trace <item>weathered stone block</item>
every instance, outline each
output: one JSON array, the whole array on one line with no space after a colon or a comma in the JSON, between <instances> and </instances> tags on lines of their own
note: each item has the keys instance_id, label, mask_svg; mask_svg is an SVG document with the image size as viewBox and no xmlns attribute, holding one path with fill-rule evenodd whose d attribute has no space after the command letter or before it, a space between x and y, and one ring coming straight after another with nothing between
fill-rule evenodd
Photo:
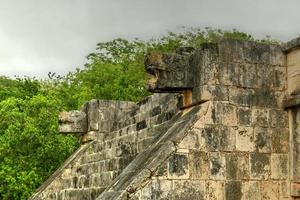
<instances>
[{"instance_id":1,"label":"weathered stone block","mask_svg":"<svg viewBox=\"0 0 300 200\"><path fill-rule=\"evenodd\" d=\"M252 117L253 121L252 122L253 126L255 126L268 127L269 125L269 110L267 109L252 109Z\"/></svg>"},{"instance_id":2,"label":"weathered stone block","mask_svg":"<svg viewBox=\"0 0 300 200\"><path fill-rule=\"evenodd\" d=\"M218 125L207 125L203 130L201 134L200 143L202 144L201 147L202 147L201 149L209 151L215 151L219 149L220 145L220 135L219 137L220 130Z\"/></svg>"},{"instance_id":3,"label":"weathered stone block","mask_svg":"<svg viewBox=\"0 0 300 200\"><path fill-rule=\"evenodd\" d=\"M285 53L283 51L282 46L276 45L270 45L270 64L273 65L280 66L284 66L285 62Z\"/></svg>"},{"instance_id":4,"label":"weathered stone block","mask_svg":"<svg viewBox=\"0 0 300 200\"><path fill-rule=\"evenodd\" d=\"M288 162L289 162L288 158L288 154L271 154L271 178L274 179L286 179L288 176Z\"/></svg>"},{"instance_id":5,"label":"weathered stone block","mask_svg":"<svg viewBox=\"0 0 300 200\"><path fill-rule=\"evenodd\" d=\"M271 200L278 200L279 198L279 187L278 182L272 181L262 181L261 184L261 191L262 199Z\"/></svg>"},{"instance_id":6,"label":"weathered stone block","mask_svg":"<svg viewBox=\"0 0 300 200\"><path fill-rule=\"evenodd\" d=\"M88 124L88 130L91 131L95 131L99 130L99 124L98 124L102 116L100 116L101 114L99 112L99 101L94 99L94 100L89 101L87 105ZM107 118L107 116L104 117Z\"/></svg>"},{"instance_id":7,"label":"weathered stone block","mask_svg":"<svg viewBox=\"0 0 300 200\"><path fill-rule=\"evenodd\" d=\"M239 86L240 84L240 79L239 81L240 73L240 68L239 63L235 63L231 62L228 63L224 62L225 63L220 63L219 66L220 68L219 81L221 85L235 86Z\"/></svg>"},{"instance_id":8,"label":"weathered stone block","mask_svg":"<svg viewBox=\"0 0 300 200\"><path fill-rule=\"evenodd\" d=\"M287 128L275 128L271 130L271 132L272 152L279 153L287 153L289 149L289 132Z\"/></svg>"},{"instance_id":9,"label":"weathered stone block","mask_svg":"<svg viewBox=\"0 0 300 200\"><path fill-rule=\"evenodd\" d=\"M198 181L194 180L186 181L182 180L176 181L177 180L173 181L173 185L174 190L172 191L173 195L171 196L174 198L170 198L168 199L181 200L191 199L200 200L205 199L205 182L203 181Z\"/></svg>"},{"instance_id":10,"label":"weathered stone block","mask_svg":"<svg viewBox=\"0 0 300 200\"><path fill-rule=\"evenodd\" d=\"M290 191L291 189L290 193L291 191L291 196L295 197L297 199L298 196L299 198L300 194L300 184L298 183L294 183L292 182L290 186Z\"/></svg>"},{"instance_id":11,"label":"weathered stone block","mask_svg":"<svg viewBox=\"0 0 300 200\"><path fill-rule=\"evenodd\" d=\"M258 65L257 68L257 74L258 86L261 88L273 88L274 86L274 76L275 78L274 72L274 68L272 66L266 65Z\"/></svg>"},{"instance_id":12,"label":"weathered stone block","mask_svg":"<svg viewBox=\"0 0 300 200\"><path fill-rule=\"evenodd\" d=\"M224 200L225 195L224 194L225 188L224 190L224 185L225 185L223 181L207 181L206 184L206 198L204 199L215 200Z\"/></svg>"},{"instance_id":13,"label":"weathered stone block","mask_svg":"<svg viewBox=\"0 0 300 200\"><path fill-rule=\"evenodd\" d=\"M287 112L285 110L281 109L270 109L269 112L270 125L273 127L283 128L288 127L288 119Z\"/></svg>"},{"instance_id":14,"label":"weathered stone block","mask_svg":"<svg viewBox=\"0 0 300 200\"><path fill-rule=\"evenodd\" d=\"M188 133L180 143L178 146L179 149L201 149L199 148L203 145L200 143L202 130L194 128L193 130Z\"/></svg>"},{"instance_id":15,"label":"weathered stone block","mask_svg":"<svg viewBox=\"0 0 300 200\"><path fill-rule=\"evenodd\" d=\"M142 190L141 199L149 200L152 199L171 199L172 191L172 181L168 180L160 180L152 179Z\"/></svg>"},{"instance_id":16,"label":"weathered stone block","mask_svg":"<svg viewBox=\"0 0 300 200\"><path fill-rule=\"evenodd\" d=\"M261 191L260 182L256 181L246 181L248 182L243 182L243 189L242 187L243 195L243 200L261 200Z\"/></svg>"},{"instance_id":17,"label":"weathered stone block","mask_svg":"<svg viewBox=\"0 0 300 200\"><path fill-rule=\"evenodd\" d=\"M169 158L168 165L168 177L170 178L181 179L185 179L189 178L189 170L188 159L188 155L186 154L175 154Z\"/></svg>"},{"instance_id":18,"label":"weathered stone block","mask_svg":"<svg viewBox=\"0 0 300 200\"><path fill-rule=\"evenodd\" d=\"M253 89L249 89L233 87L229 87L229 102L235 104L235 105L244 106L251 106L255 105L257 101L257 97L255 95L255 90Z\"/></svg>"},{"instance_id":19,"label":"weathered stone block","mask_svg":"<svg viewBox=\"0 0 300 200\"><path fill-rule=\"evenodd\" d=\"M225 167L226 163L225 156L223 153L214 152L210 152L212 153L209 153L209 175L210 179L215 180L225 180L225 172L226 168Z\"/></svg>"},{"instance_id":20,"label":"weathered stone block","mask_svg":"<svg viewBox=\"0 0 300 200\"><path fill-rule=\"evenodd\" d=\"M167 179L168 173L168 164L169 163L165 162L163 163L158 167L157 171L156 171L154 176L159 178L166 179Z\"/></svg>"},{"instance_id":21,"label":"weathered stone block","mask_svg":"<svg viewBox=\"0 0 300 200\"><path fill-rule=\"evenodd\" d=\"M208 156L206 152L195 150L190 150L189 157L189 170L190 178L193 179L207 179L208 177L208 171L209 167Z\"/></svg>"},{"instance_id":22,"label":"weathered stone block","mask_svg":"<svg viewBox=\"0 0 300 200\"><path fill-rule=\"evenodd\" d=\"M228 91L227 87L218 85L204 85L202 86L193 88L192 95L192 103L197 103L203 101L211 100L218 101L228 101Z\"/></svg>"},{"instance_id":23,"label":"weathered stone block","mask_svg":"<svg viewBox=\"0 0 300 200\"><path fill-rule=\"evenodd\" d=\"M255 127L254 130L254 134L255 148L258 152L267 153L271 153L271 130L267 128L257 127Z\"/></svg>"},{"instance_id":24,"label":"weathered stone block","mask_svg":"<svg viewBox=\"0 0 300 200\"><path fill-rule=\"evenodd\" d=\"M226 165L226 170L225 172L227 181L228 180L236 180L249 179L249 158L248 154L244 153L227 153L226 155L225 153Z\"/></svg>"},{"instance_id":25,"label":"weathered stone block","mask_svg":"<svg viewBox=\"0 0 300 200\"><path fill-rule=\"evenodd\" d=\"M93 200L97 198L105 189L104 187L93 187L95 188L91 188L90 191L90 199Z\"/></svg>"},{"instance_id":26,"label":"weathered stone block","mask_svg":"<svg viewBox=\"0 0 300 200\"><path fill-rule=\"evenodd\" d=\"M250 156L250 177L253 179L268 179L270 175L270 154L258 153L251 153Z\"/></svg>"},{"instance_id":27,"label":"weathered stone block","mask_svg":"<svg viewBox=\"0 0 300 200\"><path fill-rule=\"evenodd\" d=\"M236 150L241 151L254 151L255 147L254 140L254 132L252 127L238 127L236 131Z\"/></svg>"},{"instance_id":28,"label":"weathered stone block","mask_svg":"<svg viewBox=\"0 0 300 200\"><path fill-rule=\"evenodd\" d=\"M285 198L289 198L287 197L291 198L290 187L290 182L287 180L283 181L280 181L279 184L279 191L280 197L281 199Z\"/></svg>"},{"instance_id":29,"label":"weathered stone block","mask_svg":"<svg viewBox=\"0 0 300 200\"><path fill-rule=\"evenodd\" d=\"M266 88L268 87L264 87L260 89L256 89L253 91L255 91L253 95L253 99L255 100L255 104L254 105L265 108L278 108L279 103L278 100L278 93L272 89Z\"/></svg>"},{"instance_id":30,"label":"weathered stone block","mask_svg":"<svg viewBox=\"0 0 300 200\"><path fill-rule=\"evenodd\" d=\"M241 87L248 88L257 88L258 86L257 72L256 65L254 64L240 64L240 70L239 82Z\"/></svg>"},{"instance_id":31,"label":"weathered stone block","mask_svg":"<svg viewBox=\"0 0 300 200\"><path fill-rule=\"evenodd\" d=\"M225 183L225 199L228 200L241 200L242 198L242 186L241 182L237 181L229 181Z\"/></svg>"},{"instance_id":32,"label":"weathered stone block","mask_svg":"<svg viewBox=\"0 0 300 200\"><path fill-rule=\"evenodd\" d=\"M275 67L274 70L274 88L277 90L282 91L286 89L286 75L287 77L286 71L286 67L281 67L282 66L278 67Z\"/></svg>"},{"instance_id":33,"label":"weathered stone block","mask_svg":"<svg viewBox=\"0 0 300 200\"><path fill-rule=\"evenodd\" d=\"M226 103L217 103L217 111L216 115L219 115L218 119L219 118L220 118L223 125L234 126L236 126L238 121L237 118L236 106L231 105Z\"/></svg>"},{"instance_id":34,"label":"weathered stone block","mask_svg":"<svg viewBox=\"0 0 300 200\"><path fill-rule=\"evenodd\" d=\"M223 151L234 151L236 147L236 131L234 127L224 126L220 126L220 131L219 135L220 139L220 150Z\"/></svg>"},{"instance_id":35,"label":"weathered stone block","mask_svg":"<svg viewBox=\"0 0 300 200\"><path fill-rule=\"evenodd\" d=\"M242 126L250 126L251 124L251 109L248 107L239 107L237 110L238 120L238 124Z\"/></svg>"},{"instance_id":36,"label":"weathered stone block","mask_svg":"<svg viewBox=\"0 0 300 200\"><path fill-rule=\"evenodd\" d=\"M77 184L78 188L88 188L89 186L89 179L86 175L82 175L78 177L78 181Z\"/></svg>"}]
</instances>

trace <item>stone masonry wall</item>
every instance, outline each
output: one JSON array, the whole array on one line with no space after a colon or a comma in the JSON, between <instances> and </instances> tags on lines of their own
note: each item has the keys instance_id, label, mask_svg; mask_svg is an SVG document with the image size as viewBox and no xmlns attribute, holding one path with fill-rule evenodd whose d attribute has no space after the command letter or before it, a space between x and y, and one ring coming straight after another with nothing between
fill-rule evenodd
<instances>
[{"instance_id":1,"label":"stone masonry wall","mask_svg":"<svg viewBox=\"0 0 300 200\"><path fill-rule=\"evenodd\" d=\"M160 80L159 88L153 83L153 91L166 92L170 89L183 94L155 94L138 103L110 101L93 100L84 105L82 110L87 116L87 131L80 133L84 143L80 148L38 191L31 199L75 200L80 199L127 200L190 200L288 200L297 199L300 195L298 158L299 144L299 114L300 96L296 90L287 102L287 79L286 52L281 46L259 43L251 41L223 40L214 44L205 44L193 51L189 49L188 53L184 51L177 57L165 56L175 64L177 59L190 59L177 63L179 69L168 70L169 66L164 56L159 56L159 62L148 60L148 71L154 75L161 73L157 78L172 77L173 73L177 76L180 71L193 73L193 81L189 80L186 86L182 80L184 91L177 85L168 84L164 89L166 80ZM189 64L186 68L179 63ZM162 66L151 66L157 63Z\"/></svg>"},{"instance_id":2,"label":"stone masonry wall","mask_svg":"<svg viewBox=\"0 0 300 200\"><path fill-rule=\"evenodd\" d=\"M83 145L79 151L75 153L72 160L56 172L56 175L49 180L31 199L53 199L57 200L78 199L95 199L128 164L142 151L150 145L154 137L162 131L164 127L177 111L178 95L174 94L157 94L149 97L136 104L130 102L126 102L95 100L90 101L83 106L82 110L86 112L88 117L88 133L84 133L92 142Z\"/></svg>"},{"instance_id":3,"label":"stone masonry wall","mask_svg":"<svg viewBox=\"0 0 300 200\"><path fill-rule=\"evenodd\" d=\"M182 200L186 199L233 200L258 200L267 199L271 200L290 199L289 166L289 137L287 112L281 106L286 87L286 70L284 64L284 55L279 46L231 40L221 42L217 45L206 46L196 52L197 59L193 62L200 64L199 81L199 88L194 88L193 92L197 94L196 98L210 101L210 116L204 121L196 122L193 128L177 147L176 152L165 162L161 166L151 178L147 185L138 191L132 199L171 199Z\"/></svg>"}]
</instances>

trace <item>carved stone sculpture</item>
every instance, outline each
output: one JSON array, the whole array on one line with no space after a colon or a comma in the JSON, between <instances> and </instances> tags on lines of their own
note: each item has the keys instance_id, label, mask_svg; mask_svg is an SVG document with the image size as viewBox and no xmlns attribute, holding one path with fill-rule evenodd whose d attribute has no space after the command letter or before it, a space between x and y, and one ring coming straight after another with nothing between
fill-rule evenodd
<instances>
[{"instance_id":1,"label":"carved stone sculpture","mask_svg":"<svg viewBox=\"0 0 300 200\"><path fill-rule=\"evenodd\" d=\"M59 132L64 133L83 133L87 132L87 114L81 111L70 111L68 112L64 112L60 113L59 118Z\"/></svg>"}]
</instances>

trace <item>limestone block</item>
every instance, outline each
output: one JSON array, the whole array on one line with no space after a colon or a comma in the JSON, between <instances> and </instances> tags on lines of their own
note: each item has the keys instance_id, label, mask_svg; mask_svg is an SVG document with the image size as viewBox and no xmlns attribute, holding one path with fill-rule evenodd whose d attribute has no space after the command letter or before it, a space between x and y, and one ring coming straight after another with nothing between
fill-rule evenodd
<instances>
[{"instance_id":1,"label":"limestone block","mask_svg":"<svg viewBox=\"0 0 300 200\"><path fill-rule=\"evenodd\" d=\"M210 151L215 151L219 149L220 147L220 136L219 138L220 130L220 126L218 125L207 125L202 131L200 141L201 145L201 149L203 150Z\"/></svg>"},{"instance_id":2,"label":"limestone block","mask_svg":"<svg viewBox=\"0 0 300 200\"><path fill-rule=\"evenodd\" d=\"M156 177L162 179L167 179L168 173L168 164L169 163L165 162L161 164L156 171L154 175Z\"/></svg>"},{"instance_id":3,"label":"limestone block","mask_svg":"<svg viewBox=\"0 0 300 200\"><path fill-rule=\"evenodd\" d=\"M223 125L234 126L238 125L237 124L237 117L236 106L231 105L226 103L217 103L217 111L216 116L217 114L219 119L220 118Z\"/></svg>"},{"instance_id":4,"label":"limestone block","mask_svg":"<svg viewBox=\"0 0 300 200\"><path fill-rule=\"evenodd\" d=\"M258 152L267 153L271 153L271 130L267 128L259 127L255 127L254 130L254 136L255 148Z\"/></svg>"},{"instance_id":5,"label":"limestone block","mask_svg":"<svg viewBox=\"0 0 300 200\"><path fill-rule=\"evenodd\" d=\"M260 182L256 181L246 181L248 182L243 182L242 187L243 195L242 199L245 200L261 200L261 191Z\"/></svg>"},{"instance_id":6,"label":"limestone block","mask_svg":"<svg viewBox=\"0 0 300 200\"><path fill-rule=\"evenodd\" d=\"M246 88L257 88L258 86L257 72L256 65L254 64L248 64L244 63L246 64L240 64L240 70L239 82L241 87Z\"/></svg>"},{"instance_id":7,"label":"limestone block","mask_svg":"<svg viewBox=\"0 0 300 200\"><path fill-rule=\"evenodd\" d=\"M99 173L95 173L97 174L92 174L90 180L90 186L93 187L97 187L103 184L102 182L101 184L101 174Z\"/></svg>"},{"instance_id":8,"label":"limestone block","mask_svg":"<svg viewBox=\"0 0 300 200\"><path fill-rule=\"evenodd\" d=\"M300 86L300 49L298 48L293 50L287 54L287 74L288 78L287 79L288 89L288 93L291 95L299 94Z\"/></svg>"},{"instance_id":9,"label":"limestone block","mask_svg":"<svg viewBox=\"0 0 300 200\"><path fill-rule=\"evenodd\" d=\"M255 179L260 179L258 180L264 179L268 179L270 175L270 154L260 153L251 153L250 156L250 178Z\"/></svg>"},{"instance_id":10,"label":"limestone block","mask_svg":"<svg viewBox=\"0 0 300 200\"><path fill-rule=\"evenodd\" d=\"M95 199L104 191L105 187L93 187L95 188L90 188L90 199L93 200Z\"/></svg>"},{"instance_id":11,"label":"limestone block","mask_svg":"<svg viewBox=\"0 0 300 200\"><path fill-rule=\"evenodd\" d=\"M286 111L282 109L270 109L269 112L270 126L274 127L285 128L283 127L288 127L288 118L287 111Z\"/></svg>"},{"instance_id":12,"label":"limestone block","mask_svg":"<svg viewBox=\"0 0 300 200\"><path fill-rule=\"evenodd\" d=\"M236 132L235 127L225 126L220 126L220 131L219 135L220 139L220 148L218 148L222 151L234 151L236 147Z\"/></svg>"},{"instance_id":13,"label":"limestone block","mask_svg":"<svg viewBox=\"0 0 300 200\"><path fill-rule=\"evenodd\" d=\"M240 74L240 68L239 63L235 63L231 62L227 63L228 62L223 62L219 64L219 81L221 85L232 86L240 86L240 78L239 80Z\"/></svg>"},{"instance_id":14,"label":"limestone block","mask_svg":"<svg viewBox=\"0 0 300 200\"><path fill-rule=\"evenodd\" d=\"M209 152L209 175L210 179L215 180L225 180L225 173L226 167L225 169L226 162L224 153L215 152L211 152L210 154Z\"/></svg>"},{"instance_id":15,"label":"limestone block","mask_svg":"<svg viewBox=\"0 0 300 200\"><path fill-rule=\"evenodd\" d=\"M206 184L206 198L204 199L215 200L224 200L224 190L225 192L224 185L225 185L223 181L207 181Z\"/></svg>"},{"instance_id":16,"label":"limestone block","mask_svg":"<svg viewBox=\"0 0 300 200\"><path fill-rule=\"evenodd\" d=\"M67 189L63 195L64 196L60 199L66 200L65 199L67 200L80 199L86 200L90 199L90 193L89 189Z\"/></svg>"},{"instance_id":17,"label":"limestone block","mask_svg":"<svg viewBox=\"0 0 300 200\"><path fill-rule=\"evenodd\" d=\"M180 179L188 179L189 177L189 170L188 159L188 155L186 154L175 154L171 156L168 161L168 176L169 178Z\"/></svg>"},{"instance_id":18,"label":"limestone block","mask_svg":"<svg viewBox=\"0 0 300 200\"><path fill-rule=\"evenodd\" d=\"M280 181L279 184L279 190L280 196L282 199L285 198L291 197L290 190L290 181L286 180L284 181Z\"/></svg>"},{"instance_id":19,"label":"limestone block","mask_svg":"<svg viewBox=\"0 0 300 200\"><path fill-rule=\"evenodd\" d=\"M270 45L270 64L276 66L284 66L285 64L285 53L283 51L281 46L277 45Z\"/></svg>"},{"instance_id":20,"label":"limestone block","mask_svg":"<svg viewBox=\"0 0 300 200\"><path fill-rule=\"evenodd\" d=\"M269 65L258 65L257 68L257 81L258 87L263 89L266 88L273 88L274 86L274 78L275 76L274 67Z\"/></svg>"},{"instance_id":21,"label":"limestone block","mask_svg":"<svg viewBox=\"0 0 300 200\"><path fill-rule=\"evenodd\" d=\"M288 159L288 154L271 154L271 178L274 179L286 179L288 176L288 170L289 172L288 164L289 160Z\"/></svg>"},{"instance_id":22,"label":"limestone block","mask_svg":"<svg viewBox=\"0 0 300 200\"><path fill-rule=\"evenodd\" d=\"M225 172L227 181L228 180L236 180L249 179L249 155L246 153L227 153L226 155L225 153L226 165L226 170Z\"/></svg>"},{"instance_id":23,"label":"limestone block","mask_svg":"<svg viewBox=\"0 0 300 200\"><path fill-rule=\"evenodd\" d=\"M244 106L252 106L256 104L257 99L255 95L255 90L253 89L249 89L233 87L229 87L229 102L235 104L235 105Z\"/></svg>"},{"instance_id":24,"label":"limestone block","mask_svg":"<svg viewBox=\"0 0 300 200\"><path fill-rule=\"evenodd\" d=\"M239 181L229 181L225 183L225 199L228 200L241 200L242 198L242 183Z\"/></svg>"},{"instance_id":25,"label":"limestone block","mask_svg":"<svg viewBox=\"0 0 300 200\"><path fill-rule=\"evenodd\" d=\"M87 176L86 175L82 175L78 177L78 181L76 185L79 187L77 188L88 188L89 186L89 180Z\"/></svg>"},{"instance_id":26,"label":"limestone block","mask_svg":"<svg viewBox=\"0 0 300 200\"><path fill-rule=\"evenodd\" d=\"M252 110L252 117L253 121L252 122L253 126L268 127L269 125L269 110L267 109L263 109L255 108L253 109Z\"/></svg>"},{"instance_id":27,"label":"limestone block","mask_svg":"<svg viewBox=\"0 0 300 200\"><path fill-rule=\"evenodd\" d=\"M201 80L202 84L200 85L218 85L219 83L219 67L218 63L215 62L217 61L212 61L214 62L204 64L201 70L202 70L202 75Z\"/></svg>"},{"instance_id":28,"label":"limestone block","mask_svg":"<svg viewBox=\"0 0 300 200\"><path fill-rule=\"evenodd\" d=\"M189 132L179 144L178 147L180 149L200 149L202 145L201 144L201 136L202 130L200 129L194 128Z\"/></svg>"},{"instance_id":29,"label":"limestone block","mask_svg":"<svg viewBox=\"0 0 300 200\"><path fill-rule=\"evenodd\" d=\"M238 120L238 124L242 126L250 126L251 124L252 119L251 116L251 109L248 107L239 107L237 110Z\"/></svg>"},{"instance_id":30,"label":"limestone block","mask_svg":"<svg viewBox=\"0 0 300 200\"><path fill-rule=\"evenodd\" d=\"M177 200L194 199L204 199L206 191L204 190L206 189L204 181L196 180L187 180L189 181L181 180L174 180L173 182L173 186L172 197L174 198L168 198L171 199Z\"/></svg>"},{"instance_id":31,"label":"limestone block","mask_svg":"<svg viewBox=\"0 0 300 200\"><path fill-rule=\"evenodd\" d=\"M171 194L172 188L172 181L168 180L159 180L153 179L155 180L151 180L142 190L141 199L145 200L156 199L172 199L170 198L172 194L172 192Z\"/></svg>"},{"instance_id":32,"label":"limestone block","mask_svg":"<svg viewBox=\"0 0 300 200\"><path fill-rule=\"evenodd\" d=\"M60 113L59 118L59 132L64 133L83 133L87 132L87 117L85 113L81 111L71 111L69 112L64 112Z\"/></svg>"},{"instance_id":33,"label":"limestone block","mask_svg":"<svg viewBox=\"0 0 300 200\"><path fill-rule=\"evenodd\" d=\"M270 63L270 46L269 44L265 44L259 43L252 41L247 41L228 39L226 39L220 42L219 43L219 47L220 57L221 61L234 62L246 62L255 63L266 64Z\"/></svg>"},{"instance_id":34,"label":"limestone block","mask_svg":"<svg viewBox=\"0 0 300 200\"><path fill-rule=\"evenodd\" d=\"M198 87L194 87L192 91L192 103L196 103L209 100L220 101L228 101L228 90L226 86L214 85L205 85Z\"/></svg>"},{"instance_id":35,"label":"limestone block","mask_svg":"<svg viewBox=\"0 0 300 200\"><path fill-rule=\"evenodd\" d=\"M278 200L279 198L279 187L278 182L272 181L262 181L261 184L261 188L262 200Z\"/></svg>"},{"instance_id":36,"label":"limestone block","mask_svg":"<svg viewBox=\"0 0 300 200\"><path fill-rule=\"evenodd\" d=\"M236 150L239 151L254 151L255 147L254 138L254 132L252 127L238 127L236 130Z\"/></svg>"},{"instance_id":37,"label":"limestone block","mask_svg":"<svg viewBox=\"0 0 300 200\"><path fill-rule=\"evenodd\" d=\"M291 196L296 197L300 197L300 184L298 183L294 183L292 182L290 186L291 190L290 193L291 191Z\"/></svg>"},{"instance_id":38,"label":"limestone block","mask_svg":"<svg viewBox=\"0 0 300 200\"><path fill-rule=\"evenodd\" d=\"M99 130L99 124L98 124L101 119L100 120L100 115L99 111L100 111L99 107L99 103L98 100L92 100L88 102L87 111L88 109L88 130L91 131L95 131Z\"/></svg>"},{"instance_id":39,"label":"limestone block","mask_svg":"<svg viewBox=\"0 0 300 200\"><path fill-rule=\"evenodd\" d=\"M289 132L287 128L274 128L270 130L272 131L271 132L272 152L279 153L287 153L289 150Z\"/></svg>"},{"instance_id":40,"label":"limestone block","mask_svg":"<svg viewBox=\"0 0 300 200\"><path fill-rule=\"evenodd\" d=\"M253 98L253 99L255 102L255 104L253 105L266 108L278 108L279 102L278 103L278 98L280 94L272 89L269 88L264 86L264 87L260 89L256 89L254 90L255 92ZM282 91L281 94L282 96Z\"/></svg>"},{"instance_id":41,"label":"limestone block","mask_svg":"<svg viewBox=\"0 0 300 200\"><path fill-rule=\"evenodd\" d=\"M286 89L287 85L287 81L286 79L287 75L286 71L286 67L278 66L277 65L274 69L274 89L278 90L279 91L284 91Z\"/></svg>"},{"instance_id":42,"label":"limestone block","mask_svg":"<svg viewBox=\"0 0 300 200\"><path fill-rule=\"evenodd\" d=\"M300 156L299 152L300 148L300 135L299 130L300 113L300 109L299 107L295 107L295 108L289 110L289 115L290 121L289 125L290 131L290 143L289 145L291 149L290 150L290 170L291 180L295 182L299 182L300 180Z\"/></svg>"},{"instance_id":43,"label":"limestone block","mask_svg":"<svg viewBox=\"0 0 300 200\"><path fill-rule=\"evenodd\" d=\"M193 179L208 179L208 172L209 166L208 157L207 153L202 151L196 150L190 150L189 157L189 170L190 178Z\"/></svg>"}]
</instances>

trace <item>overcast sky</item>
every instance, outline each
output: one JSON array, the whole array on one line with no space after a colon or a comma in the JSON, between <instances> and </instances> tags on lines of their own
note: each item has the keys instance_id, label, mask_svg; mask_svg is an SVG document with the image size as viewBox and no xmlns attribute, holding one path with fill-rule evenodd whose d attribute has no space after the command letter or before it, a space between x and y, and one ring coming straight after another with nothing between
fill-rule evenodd
<instances>
[{"instance_id":1,"label":"overcast sky","mask_svg":"<svg viewBox=\"0 0 300 200\"><path fill-rule=\"evenodd\" d=\"M131 38L138 37L144 39L156 37L169 31L176 31L182 26L203 28L209 26L215 28L230 29L235 28L252 34L256 37L261 38L268 34L277 39L286 41L298 36L300 29L299 23L300 15L300 0L294 0L0 0L0 75L12 76L17 75L22 76L26 75L41 78L46 78L49 71L64 75L78 67L82 67L85 62L85 56L94 51L97 43L110 40L118 37Z\"/></svg>"}]
</instances>

